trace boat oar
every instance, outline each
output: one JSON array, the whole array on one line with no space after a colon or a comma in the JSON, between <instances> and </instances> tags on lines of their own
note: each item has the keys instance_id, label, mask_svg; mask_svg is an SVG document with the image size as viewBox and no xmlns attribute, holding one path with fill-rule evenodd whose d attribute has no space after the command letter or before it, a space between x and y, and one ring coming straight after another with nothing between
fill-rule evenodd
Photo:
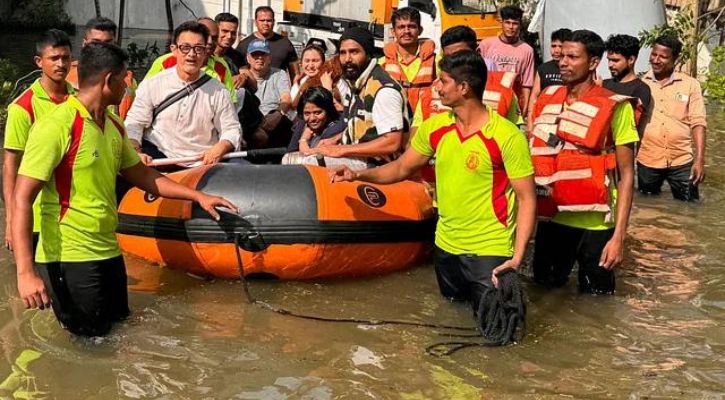
<instances>
[{"instance_id":1,"label":"boat oar","mask_svg":"<svg viewBox=\"0 0 725 400\"><path fill-rule=\"evenodd\" d=\"M222 159L241 158L259 156L282 155L287 152L287 147L277 147L279 148L255 149L228 153L222 156ZM200 156L172 158L153 159L149 165L152 167L174 165L184 163L189 163L199 161L202 159L202 155L198 155Z\"/></svg>"}]
</instances>

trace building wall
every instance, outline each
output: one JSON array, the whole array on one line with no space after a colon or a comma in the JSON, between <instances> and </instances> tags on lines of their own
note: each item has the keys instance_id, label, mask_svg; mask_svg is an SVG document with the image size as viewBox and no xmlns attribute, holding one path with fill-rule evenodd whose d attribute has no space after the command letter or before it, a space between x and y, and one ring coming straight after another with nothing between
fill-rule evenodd
<instances>
[{"instance_id":1,"label":"building wall","mask_svg":"<svg viewBox=\"0 0 725 400\"><path fill-rule=\"evenodd\" d=\"M167 26L165 0L126 0L126 10L123 27L131 29L166 30ZM171 0L174 26L187 20L202 16L214 16L223 10L223 0ZM246 34L253 19L253 9L262 5L269 5L279 13L278 19L281 19L282 0L231 0L231 13L240 17L240 31ZM95 10L92 2L85 0L69 0L65 8L75 24L82 25L88 20L95 16ZM118 23L120 0L100 0L102 15L112 19ZM251 8L252 12L247 11Z\"/></svg>"}]
</instances>

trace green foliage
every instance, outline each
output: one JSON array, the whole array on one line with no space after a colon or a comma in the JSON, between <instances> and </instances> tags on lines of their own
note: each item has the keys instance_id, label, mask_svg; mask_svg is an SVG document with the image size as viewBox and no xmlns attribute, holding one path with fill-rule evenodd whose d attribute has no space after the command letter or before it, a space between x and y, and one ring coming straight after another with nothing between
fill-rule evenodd
<instances>
[{"instance_id":1,"label":"green foliage","mask_svg":"<svg viewBox=\"0 0 725 400\"><path fill-rule=\"evenodd\" d=\"M146 43L143 48L139 47L137 44L133 42L127 45L126 49L129 55L129 65L135 70L146 70L150 65L161 53L156 41L152 44Z\"/></svg>"},{"instance_id":2,"label":"green foliage","mask_svg":"<svg viewBox=\"0 0 725 400\"><path fill-rule=\"evenodd\" d=\"M644 30L639 33L640 41L643 47L651 47L656 39L663 35L673 35L679 38L683 44L683 48L677 65L683 65L690 61L692 58L697 56L697 44L701 42L702 38L694 36L695 18L689 6L686 6L676 13L670 25L666 24L653 27L649 30Z\"/></svg>"},{"instance_id":3,"label":"green foliage","mask_svg":"<svg viewBox=\"0 0 725 400\"><path fill-rule=\"evenodd\" d=\"M709 100L721 104L725 104L725 75L722 74L723 68L725 68L725 47L719 46L714 49L712 53L712 62L703 87L706 91Z\"/></svg>"},{"instance_id":4,"label":"green foliage","mask_svg":"<svg viewBox=\"0 0 725 400\"><path fill-rule=\"evenodd\" d=\"M29 29L66 28L73 26L71 20L65 10L65 4L66 0L24 0L17 3L16 7L6 22L6 26L17 26Z\"/></svg>"},{"instance_id":5,"label":"green foliage","mask_svg":"<svg viewBox=\"0 0 725 400\"><path fill-rule=\"evenodd\" d=\"M15 81L19 76L19 69L8 60L0 58L0 129L4 130L4 126L7 114L7 106L12 100L11 95Z\"/></svg>"}]
</instances>

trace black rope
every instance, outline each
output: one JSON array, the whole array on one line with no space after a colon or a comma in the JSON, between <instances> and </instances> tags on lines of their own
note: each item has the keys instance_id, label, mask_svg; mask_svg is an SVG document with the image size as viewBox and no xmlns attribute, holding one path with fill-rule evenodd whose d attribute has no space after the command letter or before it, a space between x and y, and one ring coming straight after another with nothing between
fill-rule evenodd
<instances>
[{"instance_id":1,"label":"black rope","mask_svg":"<svg viewBox=\"0 0 725 400\"><path fill-rule=\"evenodd\" d=\"M434 356L447 356L465 348L477 346L490 347L512 343L515 333L523 331L523 317L525 313L525 306L522 301L517 303L514 299L518 298L523 300L523 292L520 287L516 274L511 271L499 275L499 286L504 288L502 296L496 288L487 289L482 296L476 313L478 327L468 327L400 320L353 318L341 318L325 317L298 313L255 299L250 292L248 283L245 277L243 261L239 250L245 248L242 243L250 243L248 233L234 235L237 248L235 252L239 274L247 302L276 313L301 319L335 323L349 323L376 326L392 325L441 329L459 331L478 331L479 333L467 335L435 332L442 336L456 337L481 338L481 333L487 341L483 342L441 342L431 345L426 348L427 353ZM518 313L510 313L514 309ZM246 242L242 236L246 236Z\"/></svg>"}]
</instances>

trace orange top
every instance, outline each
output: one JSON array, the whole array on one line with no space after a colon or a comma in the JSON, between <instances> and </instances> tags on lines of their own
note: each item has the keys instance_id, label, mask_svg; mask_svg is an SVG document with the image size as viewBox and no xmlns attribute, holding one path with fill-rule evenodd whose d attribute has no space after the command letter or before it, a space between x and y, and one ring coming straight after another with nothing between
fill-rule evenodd
<instances>
[{"instance_id":1,"label":"orange top","mask_svg":"<svg viewBox=\"0 0 725 400\"><path fill-rule=\"evenodd\" d=\"M650 87L652 98L653 107L650 118L646 126L637 158L638 162L651 168L666 168L680 166L691 162L693 158L693 144L691 130L697 126L706 127L706 112L701 87L697 80L687 75L675 71L670 78L663 82L658 82L650 70L642 80Z\"/></svg>"},{"instance_id":2,"label":"orange top","mask_svg":"<svg viewBox=\"0 0 725 400\"><path fill-rule=\"evenodd\" d=\"M134 99L137 83L133 76L132 70L128 70L124 80L127 86L125 94L120 103L117 107L113 107L113 111L123 119L125 120L127 114L130 109ZM66 80L71 83L77 91L79 85L78 80L79 80L78 73L78 62L77 60L72 63L68 74Z\"/></svg>"}]
</instances>

